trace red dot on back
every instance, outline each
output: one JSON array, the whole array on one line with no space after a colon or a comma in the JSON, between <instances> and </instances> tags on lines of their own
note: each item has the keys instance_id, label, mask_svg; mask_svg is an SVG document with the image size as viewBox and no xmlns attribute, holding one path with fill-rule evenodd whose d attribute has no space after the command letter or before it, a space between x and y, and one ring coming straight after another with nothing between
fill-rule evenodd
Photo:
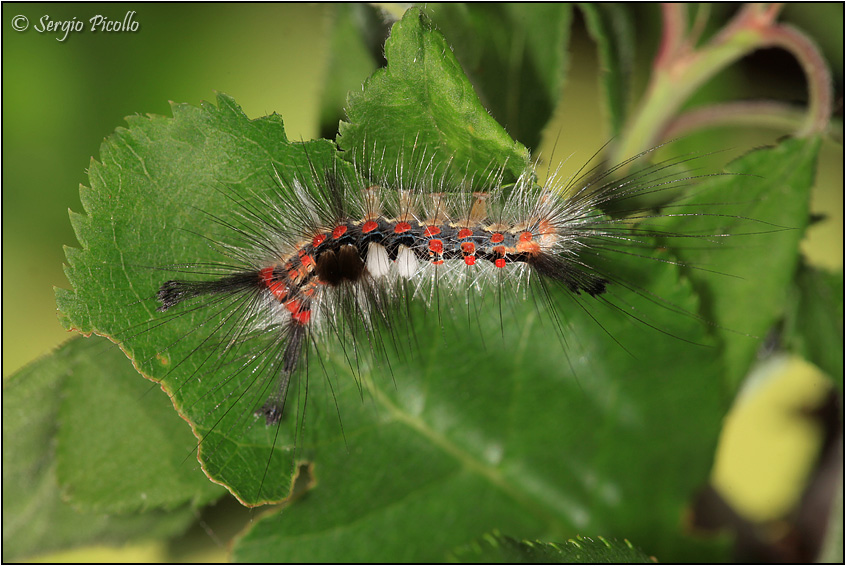
<instances>
[{"instance_id":1,"label":"red dot on back","mask_svg":"<svg viewBox=\"0 0 846 566\"><path fill-rule=\"evenodd\" d=\"M292 313L292 319L301 325L305 325L309 322L310 318L310 310L301 310L295 313Z\"/></svg>"},{"instance_id":2,"label":"red dot on back","mask_svg":"<svg viewBox=\"0 0 846 566\"><path fill-rule=\"evenodd\" d=\"M262 282L268 285L273 281L273 267L268 267L260 270L259 274Z\"/></svg>"}]
</instances>

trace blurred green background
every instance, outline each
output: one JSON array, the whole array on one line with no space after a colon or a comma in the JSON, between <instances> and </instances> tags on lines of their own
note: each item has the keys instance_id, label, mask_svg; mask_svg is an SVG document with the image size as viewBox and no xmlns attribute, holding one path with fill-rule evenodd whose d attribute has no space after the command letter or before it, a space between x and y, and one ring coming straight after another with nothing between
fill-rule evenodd
<instances>
[{"instance_id":1,"label":"blurred green background","mask_svg":"<svg viewBox=\"0 0 846 566\"><path fill-rule=\"evenodd\" d=\"M61 267L64 259L62 245L78 246L68 219L67 210L83 211L78 196L78 184L87 184L86 170L90 159L98 155L100 142L133 113L170 115L169 101L193 103L214 99L215 90L232 95L252 119L275 111L284 117L289 139L310 139L317 136L317 116L327 48L325 28L330 7L314 5L92 4L3 4L3 212L3 372L5 376L67 338L56 318L52 286L68 286ZM139 27L135 33L91 33L86 20L99 14L120 22L132 10ZM71 34L61 43L62 33L38 32L33 28L45 14L55 21L77 19L86 21L86 31ZM16 15L27 16L30 29L15 32L10 25Z\"/></svg>"},{"instance_id":2,"label":"blurred green background","mask_svg":"<svg viewBox=\"0 0 846 566\"><path fill-rule=\"evenodd\" d=\"M195 103L213 99L217 90L233 96L250 118L276 112L283 117L290 140L317 138L322 89L329 69L330 33L335 6L302 4L3 4L3 375L6 376L69 337L57 322L53 286L68 287L62 271L63 246L78 246L67 216L68 208L82 212L77 186L87 184L86 167L92 157L97 159L100 144L116 128L125 125L124 116L139 113L170 115L168 101ZM573 39L571 68L556 124L547 130L546 156L557 139L556 155L566 157L575 151L575 162L583 161L609 138L599 101L595 48L582 31ZM826 144L814 208L833 217L812 229L806 250L817 264L842 269L843 209L842 145ZM835 72L835 84L843 85L843 5L788 5L783 16L816 38ZM776 75L769 84L747 84L736 87L777 97L802 100L803 83L780 81ZM140 26L136 32L92 33L86 21L95 14L122 21L129 11ZM745 131L723 137L739 153L789 132ZM86 22L86 30L69 34L63 42L61 32L37 32L34 27L46 15L54 22L75 19ZM746 491L738 496L752 501L755 485L744 487L742 474L736 480L717 480ZM25 31L14 31L12 21L16 16L26 16L30 26ZM729 78L743 83L744 72L736 69ZM842 87L835 101L842 118ZM748 441L737 451L748 454ZM155 554L133 560L156 560ZM808 446L808 433L799 441ZM731 466L718 459L718 466ZM797 454L787 450L787 459ZM763 497L772 506L772 496Z\"/></svg>"}]
</instances>

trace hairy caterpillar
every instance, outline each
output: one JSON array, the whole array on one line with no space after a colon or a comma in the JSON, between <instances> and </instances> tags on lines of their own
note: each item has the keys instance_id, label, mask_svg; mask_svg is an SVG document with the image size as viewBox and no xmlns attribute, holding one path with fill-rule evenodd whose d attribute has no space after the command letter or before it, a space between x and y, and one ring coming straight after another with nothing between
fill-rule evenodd
<instances>
[{"instance_id":1,"label":"hairy caterpillar","mask_svg":"<svg viewBox=\"0 0 846 566\"><path fill-rule=\"evenodd\" d=\"M438 345L445 339L437 334L420 335L408 321L421 314L446 324L467 325L472 333L485 335L474 319L490 309L501 326L516 323L507 313L528 299L558 337L559 362L567 366L569 342L580 340L567 329L572 308L582 309L592 320L597 308L607 309L654 334L671 334L675 340L697 344L704 337L688 337L653 320L656 308L703 326L697 315L637 283L626 264L654 270L657 265L679 268L678 261L653 250L656 242L695 239L711 247L728 234L720 232L685 234L660 224L704 215L679 204L663 215L641 199L681 192L696 176L680 172L691 158L664 161L615 176L644 155L609 169L598 166L567 178L556 175L540 185L533 167L526 168L514 183L504 183L502 169L456 181L436 172L429 157L409 158L417 167L380 163L376 149L363 167L337 162L319 171L306 150L306 165L288 173L272 170L273 180L265 190L249 189L240 200L223 193L230 206L227 218L197 212L219 230L213 244L219 260L175 267L182 276L162 282L156 296L159 322L194 316L188 330L157 351L166 357L172 346L189 343L189 353L167 370L180 390L205 376L217 376L205 394L214 398L211 429L201 435L214 454L221 450L220 442L208 439L217 432L236 437L255 427L248 413L229 414L243 398L271 432L291 410L287 406L289 387L300 387L299 404L290 420L296 422L306 409L309 370L332 385L333 371L325 367L333 351L342 353L349 372L359 381L365 353L374 357L375 379L389 379L395 371L389 360L391 351L413 357L421 342ZM260 500L266 484L266 469L253 496ZM607 342L625 351L626 345L610 334ZM268 463L278 442L274 432ZM607 333L601 320L593 322Z\"/></svg>"},{"instance_id":2,"label":"hairy caterpillar","mask_svg":"<svg viewBox=\"0 0 846 566\"><path fill-rule=\"evenodd\" d=\"M183 302L220 296L231 298L245 314L235 316L241 328L232 333L239 337L223 348L231 348L254 333L272 333L277 344L270 348L279 354L267 368L277 382L260 411L269 425L279 422L283 413L289 383L309 342L321 333L337 332L351 321L362 320L364 329L372 331L380 322L390 327L394 307L420 295L428 304L437 287L449 286L448 293L489 292L489 286L509 277L517 286L560 284L573 294L602 295L613 274L591 265L603 249L628 245L639 238L658 235L645 229L636 234L621 234L621 228L643 220L643 210L631 210L623 219L609 219L599 206L612 202L620 204L658 186L666 164L623 180L608 180L608 170L568 193L568 187L535 185L533 171L529 168L508 191L496 182L489 188L475 187L472 178L457 186L420 177L410 185L391 186L386 179L366 184L356 172L353 179L332 171L308 184L297 178L280 182L276 202L238 203L244 226L235 229L247 241L241 246L226 246L234 261L242 261L242 267L214 280L170 280L163 284L157 295L162 313ZM317 189L311 193L305 187L310 183Z\"/></svg>"},{"instance_id":3,"label":"hairy caterpillar","mask_svg":"<svg viewBox=\"0 0 846 566\"><path fill-rule=\"evenodd\" d=\"M241 156L199 179L191 177L162 191L86 193L89 214L112 227L89 235L85 263L69 252L71 262L104 272L103 281L125 278L128 283L113 291L80 285L72 299L62 298L66 312L82 306L76 327L115 337L143 374L162 382L200 441L199 456L206 472L251 505L286 497L293 460L310 461L330 437L343 453L346 435L374 417L350 410L349 384L355 384L353 397L371 396L400 412L421 410L420 388L439 387L446 396L455 383L499 391L499 371L512 380L534 379L544 370L563 400L565 388L579 384L569 395L599 395L627 365L676 375L673 364L707 369L715 352L697 303L681 271L732 280L707 260L680 261L667 250L716 249L726 235L749 231L749 222L735 205L706 205L715 199L689 187L699 175L687 171L694 156L637 166L650 152L610 169L600 166L538 183L533 166L475 168L464 162L437 159L428 147L402 149L373 145L342 161L328 142L276 143L270 163L260 143L234 137L238 143L220 154ZM249 123L232 101L221 96L219 108L175 108L174 132L201 116L219 136L228 127L238 134ZM117 292L123 293L108 312L87 307ZM163 213L139 218L132 213L135 206L157 206ZM177 159L159 174L163 179L183 175ZM497 446L471 443L470 449L496 455ZM738 180L738 176L708 176L711 185ZM658 338L667 338L671 345L643 353ZM146 169L120 173L146 182ZM326 393L310 400L309 388L317 383ZM261 462L246 473L233 462ZM95 328L83 316L100 316ZM133 129L156 127L140 120Z\"/></svg>"}]
</instances>

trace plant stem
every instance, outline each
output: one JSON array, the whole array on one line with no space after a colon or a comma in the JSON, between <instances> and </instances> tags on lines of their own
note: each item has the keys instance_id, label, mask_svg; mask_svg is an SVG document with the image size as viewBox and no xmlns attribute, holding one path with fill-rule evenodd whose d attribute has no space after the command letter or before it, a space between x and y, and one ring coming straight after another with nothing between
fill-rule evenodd
<instances>
[{"instance_id":1,"label":"plant stem","mask_svg":"<svg viewBox=\"0 0 846 566\"><path fill-rule=\"evenodd\" d=\"M667 140L682 137L690 132L702 129L725 126L748 125L771 127L787 130L797 129L803 122L804 114L801 110L787 103L774 101L753 100L755 101L740 101L703 106L684 112L669 122L664 130L660 132L659 139Z\"/></svg>"},{"instance_id":2,"label":"plant stem","mask_svg":"<svg viewBox=\"0 0 846 566\"><path fill-rule=\"evenodd\" d=\"M808 37L800 31L790 26L782 25L765 29L762 38L763 46L770 46L781 47L793 54L801 65L808 83L809 106L805 121L795 135L799 137L805 137L818 134L826 130L832 111L832 87L831 76L825 61L815 43Z\"/></svg>"},{"instance_id":3,"label":"plant stem","mask_svg":"<svg viewBox=\"0 0 846 566\"><path fill-rule=\"evenodd\" d=\"M809 88L809 105L807 118L795 135L806 136L823 132L826 128L831 111L831 79L825 62L815 44L803 34L792 27L776 24L775 20L781 8L781 4L749 4L744 6L727 26L705 45L697 50L693 44L697 37L685 36L686 11L683 6L669 4L663 6L664 30L661 44L653 66L653 73L640 107L619 143L614 149L613 162L619 162L661 142L660 136L693 92L722 69L755 50L767 47L780 47L786 49L798 59L807 77Z\"/></svg>"}]
</instances>

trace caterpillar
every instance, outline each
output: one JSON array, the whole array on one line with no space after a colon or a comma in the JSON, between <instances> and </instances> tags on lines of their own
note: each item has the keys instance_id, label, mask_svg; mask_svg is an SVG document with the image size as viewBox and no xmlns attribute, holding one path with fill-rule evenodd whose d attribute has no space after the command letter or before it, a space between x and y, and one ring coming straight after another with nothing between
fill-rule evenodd
<instances>
[{"instance_id":1,"label":"caterpillar","mask_svg":"<svg viewBox=\"0 0 846 566\"><path fill-rule=\"evenodd\" d=\"M423 178L411 186L362 183L359 173L352 180L333 171L313 181L317 191L309 194L300 178L279 182L278 201L239 205L244 226L236 232L248 239L244 247L230 246L228 252L244 266L212 280L169 280L162 285L157 295L163 313L183 302L217 296L246 297L238 308L247 313L239 324L251 327L241 338L254 331L276 334L281 356L269 363L276 385L260 411L269 426L282 419L289 383L309 342L322 332L343 327L342 319L363 320L365 329L372 329L379 323L390 325L394 303L404 304L412 296L431 297L431 290L445 285L463 291L487 292L484 283L507 277L519 283L562 284L570 293L602 296L611 276L588 262L600 249L631 242L635 238L656 236L648 230L633 236L620 234L620 227L643 220L643 215L611 220L601 210L599 205L627 200L644 192L644 178L653 189L666 164L621 181L606 182L607 171L565 196L565 187L535 185L533 171L528 169L508 191L496 182L491 188L476 190L471 179L457 187Z\"/></svg>"},{"instance_id":2,"label":"caterpillar","mask_svg":"<svg viewBox=\"0 0 846 566\"><path fill-rule=\"evenodd\" d=\"M559 168L541 182L533 163L517 169L495 164L481 170L456 159L443 160L421 143L400 150L376 144L340 159L330 143L282 143L277 156L250 177L220 169L221 181L202 181L166 195L162 225L156 215L140 226L129 208L105 194L103 202L121 254L132 261L97 260L93 269L111 268L109 281L131 269L122 310L97 324L96 332L111 336L125 349L142 373L163 384L199 440L199 456L206 474L229 488L242 502L253 505L286 498L295 461L311 461L314 448L333 436L325 423L335 421L335 431L360 430L343 390L353 381L360 397L385 394L378 389L393 381L398 396L413 395L414 388L426 388L425 367L437 367L459 383L471 378L496 389L496 366L483 370L480 361L513 350L505 359L519 359L526 331L540 337L527 320L536 319L555 372L593 389L598 375L619 371L597 367L616 358L594 346L603 342L636 361L642 337L621 336L632 328L649 342L668 335L678 351L669 356L679 362L691 355L680 350L701 350L692 357L707 360L712 341L681 271L709 274L714 268L677 259L673 253L693 246L715 248L749 219L712 207L704 209L694 184L733 178L694 171L699 155L647 162L658 153L651 150L615 166L589 164L567 176ZM220 109L203 108L222 124L247 120L223 96ZM78 285L76 305L103 300L102 292ZM322 404L308 398L313 383L327 386ZM202 194L206 204L178 207L181 193L191 200ZM262 462L246 475L232 462ZM151 247L154 239L172 242L169 251ZM177 263L152 263L163 254ZM669 352L646 362L659 365ZM229 151L247 153L252 144ZM158 195L141 194L153 204ZM593 326L600 337L587 338ZM104 244L86 253L102 253ZM591 353L579 345L591 342Z\"/></svg>"},{"instance_id":3,"label":"caterpillar","mask_svg":"<svg viewBox=\"0 0 846 566\"><path fill-rule=\"evenodd\" d=\"M59 293L59 303L77 329L109 336L127 352L141 373L161 383L199 440L199 458L205 472L249 506L286 499L293 482L292 468L320 461L325 479L327 452L344 453L348 431L357 438L381 419L361 412L375 406L412 427L414 414L435 411L445 426L467 408L438 409L466 395L486 403L485 428L494 426L511 395L532 391L538 423L559 413L547 407L582 415L586 423L611 413L621 423L653 418L620 406L607 391L623 387L676 389L677 372L697 368L696 403L715 398L714 363L713 318L703 317L690 281L697 273L729 281L736 275L697 257L696 247L746 259L748 253L719 244L748 230L767 184L743 185L742 194L725 190L750 177L696 172L697 155L646 163L653 150L611 168L601 163L564 176L560 169L540 182L533 164L514 168L497 161L481 169L462 159L443 159L423 143L399 150L381 142L341 157L329 141L288 143L275 117L250 122L230 99L221 96L218 107L176 107L166 134L156 132L157 122L136 120L117 147L131 160L134 141L159 135L166 144L189 124L237 142L211 154L226 160L199 178L178 159L119 170L127 189L82 192L88 213L99 229L76 221L85 252L68 251L75 293ZM474 434L463 448L495 462L503 444L498 440L482 441ZM84 275L96 272L107 283L124 281L112 290L84 283ZM148 168L157 165L156 179L183 178L182 184L148 184ZM104 178L116 170L95 166L91 178ZM314 384L325 386L326 395L309 396ZM134 211L144 208L162 212L138 217ZM376 404L350 402L371 395ZM763 232L779 232L774 225L764 223ZM256 143L243 131L262 133ZM694 260L676 258L689 250ZM133 189L136 177L144 190Z\"/></svg>"},{"instance_id":4,"label":"caterpillar","mask_svg":"<svg viewBox=\"0 0 846 566\"><path fill-rule=\"evenodd\" d=\"M703 216L702 212L686 212L682 203L671 213L660 213L641 199L679 192L698 179L696 175L679 173L696 156L662 161L621 174L653 151L608 169L599 165L565 178L558 172L540 184L534 167L527 167L514 183L505 183L503 168L457 180L437 171L423 154L409 160L418 166L397 175L402 165L380 162L375 148L368 159L319 167L308 157L307 166L286 172L273 168L268 189L247 191L242 199L221 190L230 210L227 217L197 212L220 230L212 244L220 259L214 262L187 263L171 268L183 275L161 282L156 295L158 320L147 333L184 316L194 316L188 330L157 351L160 357L182 342L190 342L189 353L167 370L166 376L183 371L176 384L179 390L207 374L219 380L203 394L215 397L211 428L199 436L214 454L222 448L210 437L218 432L236 438L257 423L245 414L228 414L244 398L254 414L273 433L268 467L277 443L278 427L291 412L302 422L310 373L332 382L332 371L325 367L332 349L341 351L352 376L361 376L362 354L374 356L377 376L385 380L394 372L387 351L414 350L417 340L439 343L439 335L416 336L409 322L419 310L438 319L467 317L470 327L481 309L499 310L500 325L514 324L502 313L527 300L535 305L560 340L560 360L568 357L567 308L578 308L589 314L600 304L633 323L683 342L689 338L664 327L625 296L632 295L676 316L692 318L700 325L699 316L639 285L625 267L627 263L681 267L679 262L654 250L656 241L693 238L714 245L725 233L686 234L660 226L661 222ZM301 406L293 410L288 405L290 388L299 386ZM268 468L257 481L258 494L243 497L261 500ZM562 296L575 303L562 305Z\"/></svg>"}]
</instances>

